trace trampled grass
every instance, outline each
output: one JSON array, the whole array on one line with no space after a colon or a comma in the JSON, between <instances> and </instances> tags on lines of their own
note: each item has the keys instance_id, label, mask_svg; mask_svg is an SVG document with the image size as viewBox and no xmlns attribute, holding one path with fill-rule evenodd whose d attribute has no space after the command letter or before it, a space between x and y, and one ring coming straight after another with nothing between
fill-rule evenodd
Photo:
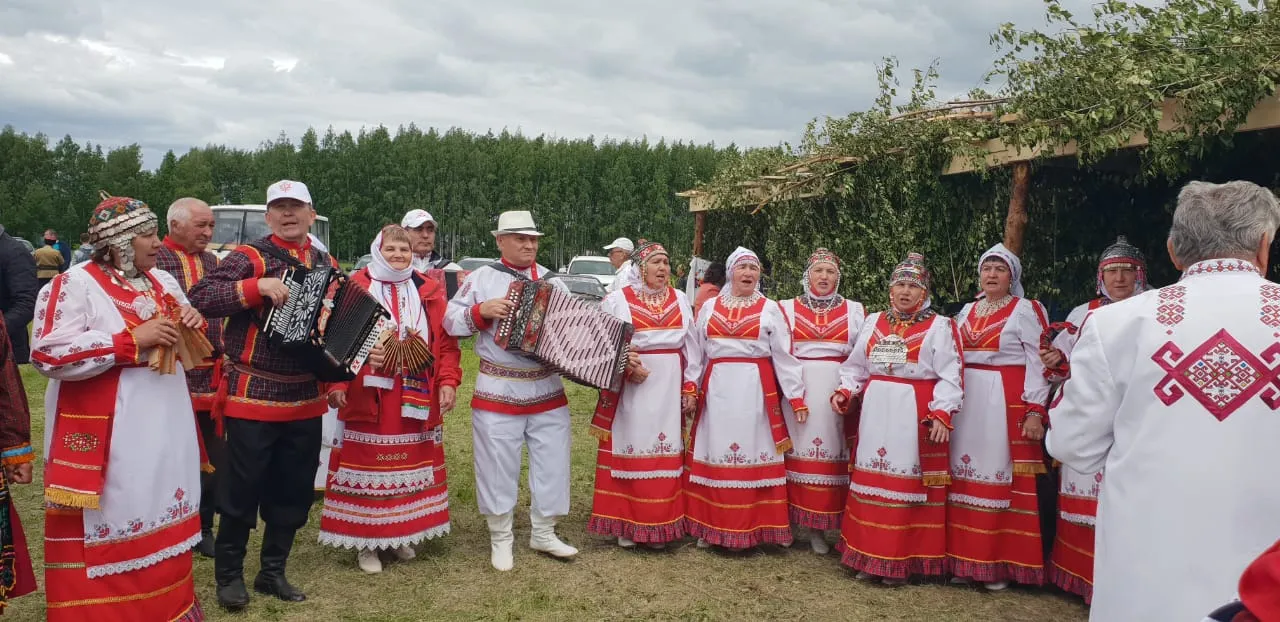
<instances>
[{"instance_id":1,"label":"trampled grass","mask_svg":"<svg viewBox=\"0 0 1280 622\"><path fill-rule=\"evenodd\" d=\"M691 540L665 551L621 550L613 542L587 534L595 458L595 440L586 433L596 393L569 383L568 388L574 422L572 510L558 530L562 537L582 550L576 560L562 563L528 550L528 492L524 489L516 520L516 568L501 574L488 565L488 532L475 504L468 404L478 359L464 346L465 382L459 393L459 407L446 421L446 443L453 532L418 548L418 558L408 563L388 563L380 575L364 575L356 566L354 552L323 547L316 542L320 504L315 504L309 525L300 533L290 562L289 578L310 595L307 603L289 604L256 595L247 611L236 616L223 612L214 601L213 560L196 557L195 572L199 597L210 620L319 622L326 621L406 622L420 620L803 620L1056 621L1085 620L1088 612L1079 600L1048 588L1040 590L1011 589L994 595L980 589L934 584L890 588L854 580L834 554L819 558L802 545L792 549L770 548L738 554L696 549ZM13 487L37 569L41 573L43 532L39 485ZM31 401L34 442L43 438L45 380L25 365L22 373ZM3 620L32 621L44 619L43 594L37 593L13 601ZM257 571L257 535L245 565L248 580Z\"/></svg>"}]
</instances>

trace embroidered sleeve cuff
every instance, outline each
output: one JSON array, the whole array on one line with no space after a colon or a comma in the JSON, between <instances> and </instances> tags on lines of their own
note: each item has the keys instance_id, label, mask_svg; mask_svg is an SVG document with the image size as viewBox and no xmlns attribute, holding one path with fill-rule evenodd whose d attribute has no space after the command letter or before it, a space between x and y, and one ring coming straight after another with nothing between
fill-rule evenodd
<instances>
[{"instance_id":1,"label":"embroidered sleeve cuff","mask_svg":"<svg viewBox=\"0 0 1280 622\"><path fill-rule=\"evenodd\" d=\"M1026 403L1025 406L1026 412L1024 416L1024 422L1027 417L1039 417L1042 423L1047 427L1048 423L1048 416L1046 408L1043 405L1030 403Z\"/></svg>"},{"instance_id":2,"label":"embroidered sleeve cuff","mask_svg":"<svg viewBox=\"0 0 1280 622\"><path fill-rule=\"evenodd\" d=\"M261 307L264 300L258 288L258 278L250 278L236 282L236 292L239 299L244 308L249 309Z\"/></svg>"},{"instance_id":3,"label":"embroidered sleeve cuff","mask_svg":"<svg viewBox=\"0 0 1280 622\"><path fill-rule=\"evenodd\" d=\"M35 456L33 448L29 443L25 443L15 447L6 448L0 452L0 463L7 465L14 465L32 462Z\"/></svg>"},{"instance_id":4,"label":"embroidered sleeve cuff","mask_svg":"<svg viewBox=\"0 0 1280 622\"><path fill-rule=\"evenodd\" d=\"M138 348L133 333L127 329L118 333L113 336L113 349L117 364L135 364L141 362L141 353Z\"/></svg>"},{"instance_id":5,"label":"embroidered sleeve cuff","mask_svg":"<svg viewBox=\"0 0 1280 622\"><path fill-rule=\"evenodd\" d=\"M840 387L834 392L843 396L847 400L851 400L853 395L852 391L844 387Z\"/></svg>"},{"instance_id":6,"label":"embroidered sleeve cuff","mask_svg":"<svg viewBox=\"0 0 1280 622\"><path fill-rule=\"evenodd\" d=\"M469 316L471 321L470 323L475 327L475 331L478 332L485 330L491 325L491 320L484 318L480 312L480 304L475 304L470 309Z\"/></svg>"},{"instance_id":7,"label":"embroidered sleeve cuff","mask_svg":"<svg viewBox=\"0 0 1280 622\"><path fill-rule=\"evenodd\" d=\"M954 427L952 423L952 414L948 412L940 410L935 410L930 412L925 421L936 420L942 423L947 428L954 431Z\"/></svg>"},{"instance_id":8,"label":"embroidered sleeve cuff","mask_svg":"<svg viewBox=\"0 0 1280 622\"><path fill-rule=\"evenodd\" d=\"M684 395L697 395L698 391L697 385L693 382L683 382L681 393Z\"/></svg>"},{"instance_id":9,"label":"embroidered sleeve cuff","mask_svg":"<svg viewBox=\"0 0 1280 622\"><path fill-rule=\"evenodd\" d=\"M788 402L791 407L793 411L808 410L808 407L803 398L789 398Z\"/></svg>"},{"instance_id":10,"label":"embroidered sleeve cuff","mask_svg":"<svg viewBox=\"0 0 1280 622\"><path fill-rule=\"evenodd\" d=\"M349 382L336 382L332 383L327 383L325 395L331 394L337 391L347 391L349 387Z\"/></svg>"}]
</instances>

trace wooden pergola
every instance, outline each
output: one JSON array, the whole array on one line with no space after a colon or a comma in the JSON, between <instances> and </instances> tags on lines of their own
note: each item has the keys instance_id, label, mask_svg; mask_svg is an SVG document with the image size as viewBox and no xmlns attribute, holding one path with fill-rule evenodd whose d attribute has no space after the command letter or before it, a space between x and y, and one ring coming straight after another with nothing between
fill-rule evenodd
<instances>
[{"instance_id":1,"label":"wooden pergola","mask_svg":"<svg viewBox=\"0 0 1280 622\"><path fill-rule=\"evenodd\" d=\"M1078 146L1074 140L1061 145L1039 145L1025 149L1008 145L997 137L981 145L982 158L976 162L967 157L955 156L939 174L944 176L971 173L982 168L1012 166L1010 200L1006 220L1003 243L1015 253L1022 254L1025 228L1028 222L1027 206L1031 177L1031 161L1039 159L1047 160L1072 157L1078 155ZM747 206L755 202L758 209L773 201L813 198L821 196L820 192L805 192L794 190L796 176L806 176L808 166L818 162L833 163L845 166L857 166L857 158L821 156L784 167L771 175L740 183L746 198L740 205ZM968 118L1000 123L1018 123L1018 115L1006 114L997 118L991 108L1004 100L955 101L937 108L903 114L891 120L942 120ZM1258 102L1234 133L1254 132L1280 127L1280 92ZM675 194L689 201L689 209L695 216L693 255L701 257L706 213L717 205L717 198L709 192L693 189ZM1163 103L1159 131L1163 133L1179 129L1182 106L1178 100L1166 99ZM1150 138L1144 134L1132 136L1120 150L1141 148L1149 144Z\"/></svg>"}]
</instances>

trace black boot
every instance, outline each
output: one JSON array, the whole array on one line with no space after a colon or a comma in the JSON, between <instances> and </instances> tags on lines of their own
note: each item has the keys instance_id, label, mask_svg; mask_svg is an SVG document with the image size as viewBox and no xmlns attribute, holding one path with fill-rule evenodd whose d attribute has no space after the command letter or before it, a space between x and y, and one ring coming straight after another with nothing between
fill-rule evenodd
<instances>
[{"instance_id":1,"label":"black boot","mask_svg":"<svg viewBox=\"0 0 1280 622\"><path fill-rule=\"evenodd\" d=\"M306 595L300 590L290 584L285 577L285 569L295 536L295 530L276 526L266 525L264 532L261 553L261 569L254 582L254 589L260 593L274 596L286 602L301 602L306 600Z\"/></svg>"},{"instance_id":2,"label":"black boot","mask_svg":"<svg viewBox=\"0 0 1280 622\"><path fill-rule=\"evenodd\" d=\"M239 611L248 605L250 598L243 579L243 563L251 526L240 521L224 516L219 528L215 544L215 559L216 597L221 606L230 611Z\"/></svg>"},{"instance_id":3,"label":"black boot","mask_svg":"<svg viewBox=\"0 0 1280 622\"><path fill-rule=\"evenodd\" d=\"M204 528L202 531L202 538L195 548L200 555L206 558L216 558L216 543L214 534L212 528Z\"/></svg>"}]
</instances>

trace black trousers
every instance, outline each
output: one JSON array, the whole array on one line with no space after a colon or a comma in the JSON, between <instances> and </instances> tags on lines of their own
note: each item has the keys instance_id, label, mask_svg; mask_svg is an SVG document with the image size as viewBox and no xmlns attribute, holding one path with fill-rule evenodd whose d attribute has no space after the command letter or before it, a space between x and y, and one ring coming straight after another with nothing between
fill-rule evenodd
<instances>
[{"instance_id":1,"label":"black trousers","mask_svg":"<svg viewBox=\"0 0 1280 622\"><path fill-rule=\"evenodd\" d=\"M196 413L198 426L210 463L214 469L214 473L202 473L200 508L200 513L202 530L212 530L214 517L217 507L218 482L220 478L220 473L225 464L225 441L216 434L216 426L209 411L199 411Z\"/></svg>"},{"instance_id":2,"label":"black trousers","mask_svg":"<svg viewBox=\"0 0 1280 622\"><path fill-rule=\"evenodd\" d=\"M256 525L259 512L266 525L294 530L305 526L314 498L314 477L319 464L322 436L322 418L284 422L269 422L232 418L224 419L226 435L226 454L218 485L217 509L220 514L251 526Z\"/></svg>"}]
</instances>

